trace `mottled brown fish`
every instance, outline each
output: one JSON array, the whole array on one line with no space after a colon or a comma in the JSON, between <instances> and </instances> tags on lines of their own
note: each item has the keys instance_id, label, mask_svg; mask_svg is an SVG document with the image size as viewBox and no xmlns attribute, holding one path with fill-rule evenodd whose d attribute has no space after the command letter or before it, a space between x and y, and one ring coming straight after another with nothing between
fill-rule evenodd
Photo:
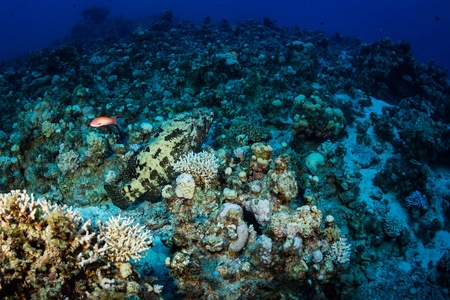
<instances>
[{"instance_id":1,"label":"mottled brown fish","mask_svg":"<svg viewBox=\"0 0 450 300\"><path fill-rule=\"evenodd\" d=\"M157 201L160 197L162 187L174 178L175 172L172 166L181 156L192 151L199 151L204 140L208 132L213 119L212 113L206 109L201 109L193 112L183 113L177 115L172 119L165 122L137 155L129 160L126 168L119 178L121 182L118 186L106 184L104 187L114 205L122 209L126 209L138 199L153 201Z\"/></svg>"}]
</instances>

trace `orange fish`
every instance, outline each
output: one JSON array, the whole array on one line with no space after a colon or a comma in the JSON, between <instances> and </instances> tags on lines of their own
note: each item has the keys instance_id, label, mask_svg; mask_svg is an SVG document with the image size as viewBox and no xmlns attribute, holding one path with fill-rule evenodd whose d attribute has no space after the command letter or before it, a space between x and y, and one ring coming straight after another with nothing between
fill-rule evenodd
<instances>
[{"instance_id":1,"label":"orange fish","mask_svg":"<svg viewBox=\"0 0 450 300\"><path fill-rule=\"evenodd\" d=\"M91 127L99 127L108 125L113 124L118 125L116 121L117 116L116 116L112 118L104 117L100 117L93 120L90 124Z\"/></svg>"},{"instance_id":2,"label":"orange fish","mask_svg":"<svg viewBox=\"0 0 450 300\"><path fill-rule=\"evenodd\" d=\"M232 50L231 50L228 52L235 56L238 56L239 55L236 51Z\"/></svg>"}]
</instances>

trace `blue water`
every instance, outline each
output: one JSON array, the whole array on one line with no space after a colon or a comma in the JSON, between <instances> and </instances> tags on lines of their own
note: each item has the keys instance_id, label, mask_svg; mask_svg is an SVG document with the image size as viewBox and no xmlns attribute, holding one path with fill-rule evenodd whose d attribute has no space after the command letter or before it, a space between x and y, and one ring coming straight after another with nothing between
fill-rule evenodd
<instances>
[{"instance_id":1,"label":"blue water","mask_svg":"<svg viewBox=\"0 0 450 300\"><path fill-rule=\"evenodd\" d=\"M108 7L110 11L109 17L120 16L127 18L147 16L169 9L173 10L175 17L181 19L190 19L199 24L205 16L210 16L213 22L217 22L226 17L230 23L251 18L261 20L265 16L277 20L278 25L292 26L297 25L303 28L322 30L329 34L339 32L347 36L358 36L365 42L369 43L388 36L395 42L402 40L411 43L415 59L426 64L432 58L437 65L450 68L450 57L447 52L450 47L450 2L445 0L426 1L422 0L406 1L374 0L352 1L315 0L299 1L286 0L276 1L227 1L221 0L184 1L170 0L140 1L136 0L92 1L27 0L15 1L3 1L0 16L0 59L12 58L49 45L57 39L62 40L70 31L74 24L82 20L81 13L84 8L93 4Z\"/></svg>"}]
</instances>

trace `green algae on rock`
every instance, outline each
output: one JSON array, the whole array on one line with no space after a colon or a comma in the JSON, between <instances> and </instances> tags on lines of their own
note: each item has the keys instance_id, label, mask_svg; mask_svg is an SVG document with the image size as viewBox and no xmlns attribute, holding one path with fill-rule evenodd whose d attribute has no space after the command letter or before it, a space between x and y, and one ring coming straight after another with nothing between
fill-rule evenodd
<instances>
[{"instance_id":1,"label":"green algae on rock","mask_svg":"<svg viewBox=\"0 0 450 300\"><path fill-rule=\"evenodd\" d=\"M126 168L120 177L120 182L118 186L107 184L104 187L112 201L114 205L122 209L126 209L134 202L139 199L155 201L160 197L162 186L174 178L174 170L172 165L180 157L191 151L198 151L202 144L207 134L213 119L212 113L205 109L179 114L161 126L158 132L150 139L145 147L135 156L129 160Z\"/></svg>"}]
</instances>

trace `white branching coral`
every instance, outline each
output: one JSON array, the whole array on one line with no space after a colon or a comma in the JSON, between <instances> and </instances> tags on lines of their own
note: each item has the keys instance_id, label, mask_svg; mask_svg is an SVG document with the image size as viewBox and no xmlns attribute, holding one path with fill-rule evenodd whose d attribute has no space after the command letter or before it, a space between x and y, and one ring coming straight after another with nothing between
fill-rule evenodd
<instances>
[{"instance_id":1,"label":"white branching coral","mask_svg":"<svg viewBox=\"0 0 450 300\"><path fill-rule=\"evenodd\" d=\"M140 227L137 225L132 226L133 221L129 219L123 218L120 216L110 218L106 224L106 226L102 226L98 237L100 245L96 245L94 251L101 256L105 255L110 259L117 262L124 262L133 259L138 260L142 257L143 253L149 249L152 244L152 238L149 231L145 230L144 226Z\"/></svg>"},{"instance_id":2,"label":"white branching coral","mask_svg":"<svg viewBox=\"0 0 450 300\"><path fill-rule=\"evenodd\" d=\"M202 152L194 154L193 151L187 154L178 159L176 163L172 165L177 172L183 173L187 173L192 174L196 178L203 180L207 184L217 176L219 166L218 161L214 153L210 153L206 151L202 151Z\"/></svg>"},{"instance_id":3,"label":"white branching coral","mask_svg":"<svg viewBox=\"0 0 450 300\"><path fill-rule=\"evenodd\" d=\"M2 219L7 221L14 218L23 217L29 217L34 220L39 200L35 200L34 195L29 196L26 192L26 190L22 191L18 190L13 190L9 192L11 193L0 194L0 215ZM14 215L16 211L20 215Z\"/></svg>"},{"instance_id":4,"label":"white branching coral","mask_svg":"<svg viewBox=\"0 0 450 300\"><path fill-rule=\"evenodd\" d=\"M347 239L345 238L340 238L340 240L332 244L330 248L328 256L330 257L332 261L338 263L342 264L346 263L350 261L351 249L351 244L347 244Z\"/></svg>"},{"instance_id":5,"label":"white branching coral","mask_svg":"<svg viewBox=\"0 0 450 300\"><path fill-rule=\"evenodd\" d=\"M29 195L24 191L15 190L5 194L0 194L0 257L2 262L0 266L0 274L9 276L0 276L0 286L10 294L10 298L19 299L25 294L33 298L43 298L98 299L107 297L112 292L126 292L126 295L138 294L140 298L153 298L148 295L160 292L160 288L142 284L140 278L128 275L137 274L131 264L122 263L130 259L139 259L142 252L148 249L152 241L147 231L128 220L118 217L110 219L105 226L91 227L91 220L84 221L79 212L70 207L50 203L44 198L36 199L33 194ZM83 286L82 290L78 291L76 286ZM34 280L23 280L30 277Z\"/></svg>"},{"instance_id":6,"label":"white branching coral","mask_svg":"<svg viewBox=\"0 0 450 300\"><path fill-rule=\"evenodd\" d=\"M55 203L53 204L49 202L44 198L40 198L39 200L38 198L38 203L40 206L42 210L47 216L56 211L60 212L60 213L73 222L78 225L83 221L83 219L79 212L71 206L64 205L62 206L58 204Z\"/></svg>"},{"instance_id":7,"label":"white branching coral","mask_svg":"<svg viewBox=\"0 0 450 300\"><path fill-rule=\"evenodd\" d=\"M4 220L9 221L7 220L22 218L30 218L35 221L36 217L36 212L39 207L46 217L47 216L56 211L60 212L63 216L67 218L75 224L80 225L83 219L79 213L71 207L66 205L62 206L57 204L53 204L49 202L44 198L40 198L36 200L33 194L29 195L27 194L26 190L22 191L18 190L12 190L10 193L0 194L0 214Z\"/></svg>"}]
</instances>

